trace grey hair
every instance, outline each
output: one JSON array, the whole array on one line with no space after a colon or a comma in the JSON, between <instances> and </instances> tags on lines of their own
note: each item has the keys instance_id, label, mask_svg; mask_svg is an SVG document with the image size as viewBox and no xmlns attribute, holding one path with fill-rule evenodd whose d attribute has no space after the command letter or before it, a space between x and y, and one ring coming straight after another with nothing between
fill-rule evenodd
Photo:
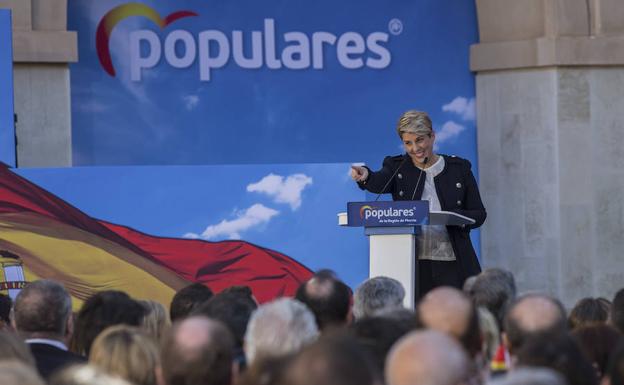
<instances>
[{"instance_id":1,"label":"grey hair","mask_svg":"<svg viewBox=\"0 0 624 385\"><path fill-rule=\"evenodd\" d=\"M567 383L563 377L557 371L543 367L532 367L530 368L526 367L510 371L507 375L488 382L487 385L566 385Z\"/></svg>"},{"instance_id":2,"label":"grey hair","mask_svg":"<svg viewBox=\"0 0 624 385\"><path fill-rule=\"evenodd\" d=\"M356 319L372 316L378 311L385 308L402 307L402 303L405 296L405 290L400 282L388 277L380 276L368 279L361 284L356 290L354 296L353 314Z\"/></svg>"},{"instance_id":3,"label":"grey hair","mask_svg":"<svg viewBox=\"0 0 624 385\"><path fill-rule=\"evenodd\" d=\"M290 298L281 298L272 302L261 305L252 315L249 321L245 337L245 351L247 362L251 365L259 356L281 356L300 351L304 347L317 339L319 333L313 313L302 303Z\"/></svg>"},{"instance_id":4,"label":"grey hair","mask_svg":"<svg viewBox=\"0 0 624 385\"><path fill-rule=\"evenodd\" d=\"M405 133L409 133L419 135L424 135L431 134L433 131L431 119L426 112L410 110L402 114L398 121L396 129L400 138Z\"/></svg>"},{"instance_id":5,"label":"grey hair","mask_svg":"<svg viewBox=\"0 0 624 385\"><path fill-rule=\"evenodd\" d=\"M499 328L502 326L503 319L506 312L511 303L516 298L516 287L513 274L509 271L498 268L490 268L477 275L476 279L469 291L469 295L477 306L482 306L486 308L496 317Z\"/></svg>"},{"instance_id":6,"label":"grey hair","mask_svg":"<svg viewBox=\"0 0 624 385\"><path fill-rule=\"evenodd\" d=\"M71 315L71 297L64 287L60 283L50 280L39 280L28 283L20 292L16 298L14 306L14 317L17 330L22 334L28 336L36 335L64 336L66 329L66 324L68 319Z\"/></svg>"}]
</instances>

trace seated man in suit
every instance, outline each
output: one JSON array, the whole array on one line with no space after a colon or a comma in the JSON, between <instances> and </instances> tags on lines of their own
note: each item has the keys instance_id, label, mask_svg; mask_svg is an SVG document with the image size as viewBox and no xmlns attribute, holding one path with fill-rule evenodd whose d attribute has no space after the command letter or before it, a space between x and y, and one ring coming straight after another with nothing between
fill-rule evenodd
<instances>
[{"instance_id":1,"label":"seated man in suit","mask_svg":"<svg viewBox=\"0 0 624 385\"><path fill-rule=\"evenodd\" d=\"M29 283L15 298L13 326L29 346L35 358L37 368L44 379L48 379L53 372L70 364L84 362L85 358L68 351L66 343L70 339L73 328L73 322L70 296L63 286L56 282L49 280L40 280Z\"/></svg>"}]
</instances>

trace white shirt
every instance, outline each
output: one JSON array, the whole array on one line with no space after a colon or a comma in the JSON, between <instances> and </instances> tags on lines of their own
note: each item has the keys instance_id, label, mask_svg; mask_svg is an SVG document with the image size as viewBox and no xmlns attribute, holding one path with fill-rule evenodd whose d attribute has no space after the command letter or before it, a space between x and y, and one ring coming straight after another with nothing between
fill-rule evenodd
<instances>
[{"instance_id":1,"label":"white shirt","mask_svg":"<svg viewBox=\"0 0 624 385\"><path fill-rule=\"evenodd\" d=\"M24 341L28 344L34 343L41 344L45 344L53 346L65 351L69 350L68 349L66 345L63 342L56 340L41 338L33 338L31 339L27 339Z\"/></svg>"},{"instance_id":2,"label":"white shirt","mask_svg":"<svg viewBox=\"0 0 624 385\"><path fill-rule=\"evenodd\" d=\"M446 226L442 225L421 226L422 231L418 238L418 258L422 259L440 261L452 261L456 260ZM434 184L434 177L441 173L446 165L443 156L438 156L438 160L428 168L423 170L425 173L425 184L421 199L429 201L429 207L430 211L441 211L441 205Z\"/></svg>"}]
</instances>

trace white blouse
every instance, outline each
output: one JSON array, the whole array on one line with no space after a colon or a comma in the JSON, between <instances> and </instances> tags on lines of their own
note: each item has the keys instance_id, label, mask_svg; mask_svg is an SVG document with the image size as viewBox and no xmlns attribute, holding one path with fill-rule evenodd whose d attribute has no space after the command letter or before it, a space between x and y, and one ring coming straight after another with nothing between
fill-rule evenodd
<instances>
[{"instance_id":1,"label":"white blouse","mask_svg":"<svg viewBox=\"0 0 624 385\"><path fill-rule=\"evenodd\" d=\"M445 225L431 225L421 227L421 234L417 237L418 247L418 259L440 261L452 261L456 260L447 230ZM437 161L433 165L428 168L422 170L425 174L425 184L421 199L429 201L429 207L430 211L440 211L441 207L434 183L434 177L441 173L444 169L445 163L443 156L439 156Z\"/></svg>"}]
</instances>

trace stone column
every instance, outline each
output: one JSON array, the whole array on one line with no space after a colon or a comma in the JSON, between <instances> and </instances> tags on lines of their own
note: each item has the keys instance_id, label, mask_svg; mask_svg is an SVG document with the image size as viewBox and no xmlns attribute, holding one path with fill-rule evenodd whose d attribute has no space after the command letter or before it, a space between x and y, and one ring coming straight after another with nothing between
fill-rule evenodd
<instances>
[{"instance_id":1,"label":"stone column","mask_svg":"<svg viewBox=\"0 0 624 385\"><path fill-rule=\"evenodd\" d=\"M624 4L621 0L477 0L480 43L471 47L471 69L476 72L479 171L482 195L489 215L482 232L482 260L484 267L498 266L511 270L515 274L520 291L536 290L548 292L562 299L568 308L585 296L603 296L610 299L624 284Z\"/></svg>"},{"instance_id":2,"label":"stone column","mask_svg":"<svg viewBox=\"0 0 624 385\"><path fill-rule=\"evenodd\" d=\"M18 119L16 127L18 167L72 166L70 93L69 72L68 63L77 61L77 40L76 33L67 31L67 0L0 0L0 8L12 9L14 64L14 87L15 109Z\"/></svg>"}]
</instances>

